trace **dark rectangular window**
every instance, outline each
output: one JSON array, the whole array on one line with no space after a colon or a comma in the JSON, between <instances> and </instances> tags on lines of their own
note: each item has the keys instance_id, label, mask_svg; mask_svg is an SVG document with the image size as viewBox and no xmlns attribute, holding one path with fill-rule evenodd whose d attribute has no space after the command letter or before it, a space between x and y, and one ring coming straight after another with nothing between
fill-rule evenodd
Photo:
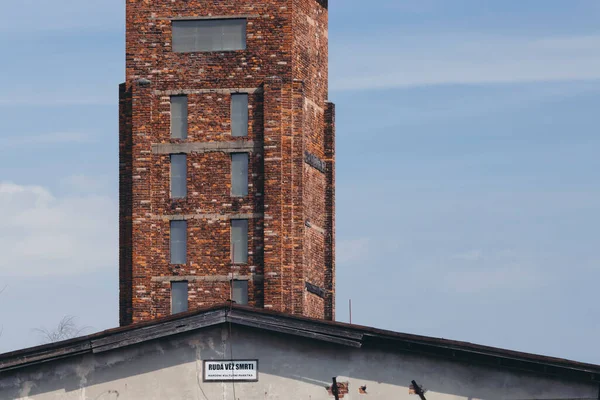
<instances>
[{"instance_id":1,"label":"dark rectangular window","mask_svg":"<svg viewBox=\"0 0 600 400\"><path fill-rule=\"evenodd\" d=\"M232 300L237 304L244 305L248 305L248 281L234 280L232 283Z\"/></svg>"},{"instance_id":2,"label":"dark rectangular window","mask_svg":"<svg viewBox=\"0 0 600 400\"><path fill-rule=\"evenodd\" d=\"M243 220L231 220L231 235L232 255L232 259L233 263L248 263L248 220Z\"/></svg>"},{"instance_id":3,"label":"dark rectangular window","mask_svg":"<svg viewBox=\"0 0 600 400\"><path fill-rule=\"evenodd\" d=\"M171 138L178 139L187 139L188 127L188 100L187 96L171 96Z\"/></svg>"},{"instance_id":4,"label":"dark rectangular window","mask_svg":"<svg viewBox=\"0 0 600 400\"><path fill-rule=\"evenodd\" d=\"M221 51L246 50L246 19L208 19L206 20L180 20L172 22L172 28L173 34L172 43L174 52L200 52Z\"/></svg>"},{"instance_id":5,"label":"dark rectangular window","mask_svg":"<svg viewBox=\"0 0 600 400\"><path fill-rule=\"evenodd\" d=\"M171 158L171 198L177 199L181 198L185 198L187 195L187 156L184 154L174 154L170 156Z\"/></svg>"},{"instance_id":6,"label":"dark rectangular window","mask_svg":"<svg viewBox=\"0 0 600 400\"><path fill-rule=\"evenodd\" d=\"M188 309L188 282L182 281L184 282L171 282L171 313L175 314L187 311Z\"/></svg>"},{"instance_id":7,"label":"dark rectangular window","mask_svg":"<svg viewBox=\"0 0 600 400\"><path fill-rule=\"evenodd\" d=\"M231 122L232 136L237 137L244 137L248 135L248 94L233 94L231 98Z\"/></svg>"},{"instance_id":8,"label":"dark rectangular window","mask_svg":"<svg viewBox=\"0 0 600 400\"><path fill-rule=\"evenodd\" d=\"M248 196L248 173L249 153L232 153L231 158L232 158L231 167L231 192L232 196Z\"/></svg>"},{"instance_id":9,"label":"dark rectangular window","mask_svg":"<svg viewBox=\"0 0 600 400\"><path fill-rule=\"evenodd\" d=\"M171 264L187 264L187 221L171 221L170 226L170 260Z\"/></svg>"}]
</instances>

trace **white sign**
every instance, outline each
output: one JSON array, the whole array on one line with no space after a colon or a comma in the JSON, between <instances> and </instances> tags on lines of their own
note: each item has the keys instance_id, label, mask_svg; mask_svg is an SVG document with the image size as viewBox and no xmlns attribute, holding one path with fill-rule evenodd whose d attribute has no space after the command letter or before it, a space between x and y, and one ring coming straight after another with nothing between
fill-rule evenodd
<instances>
[{"instance_id":1,"label":"white sign","mask_svg":"<svg viewBox=\"0 0 600 400\"><path fill-rule=\"evenodd\" d=\"M258 360L243 360L221 361L212 361L204 360L204 381L258 381Z\"/></svg>"}]
</instances>

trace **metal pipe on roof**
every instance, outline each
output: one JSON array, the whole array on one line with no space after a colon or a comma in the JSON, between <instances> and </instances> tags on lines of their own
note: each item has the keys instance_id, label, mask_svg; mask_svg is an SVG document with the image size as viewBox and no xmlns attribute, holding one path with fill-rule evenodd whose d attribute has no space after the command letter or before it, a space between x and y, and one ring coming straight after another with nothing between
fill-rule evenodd
<instances>
[{"instance_id":1,"label":"metal pipe on roof","mask_svg":"<svg viewBox=\"0 0 600 400\"><path fill-rule=\"evenodd\" d=\"M332 379L333 384L331 388L332 389L332 393L334 396L335 400L339 400L339 388L337 383L337 379L338 378L334 377Z\"/></svg>"}]
</instances>

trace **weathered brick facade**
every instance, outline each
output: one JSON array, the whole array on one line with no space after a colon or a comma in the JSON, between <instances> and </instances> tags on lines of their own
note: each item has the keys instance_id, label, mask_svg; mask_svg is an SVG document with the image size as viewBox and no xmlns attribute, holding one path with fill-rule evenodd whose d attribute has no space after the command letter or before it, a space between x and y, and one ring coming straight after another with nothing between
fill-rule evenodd
<instances>
[{"instance_id":1,"label":"weathered brick facade","mask_svg":"<svg viewBox=\"0 0 600 400\"><path fill-rule=\"evenodd\" d=\"M334 106L328 102L328 13L326 0L183 0L163 1L127 0L126 81L120 88L120 324L125 325L170 314L171 282L186 280L189 286L189 305L190 309L224 302L230 298L230 282L232 278L248 281L249 305L330 320L334 319L335 275ZM172 21L180 19L220 19L234 17L247 19L246 50L185 53L174 52L172 46ZM244 197L231 197L231 152L249 152L249 195ZM248 263L232 264L230 237L230 219L249 219ZM170 95L188 95L188 137L184 140L170 138ZM231 93L249 93L249 124L247 137L233 137L231 133ZM187 198L170 199L170 154L187 153ZM187 265L170 265L170 220L187 220Z\"/></svg>"}]
</instances>

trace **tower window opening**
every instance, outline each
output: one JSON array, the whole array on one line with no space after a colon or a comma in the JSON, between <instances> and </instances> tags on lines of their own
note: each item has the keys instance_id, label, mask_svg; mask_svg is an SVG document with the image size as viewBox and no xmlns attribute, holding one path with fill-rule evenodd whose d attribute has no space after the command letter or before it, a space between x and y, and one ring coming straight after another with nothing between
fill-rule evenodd
<instances>
[{"instance_id":1,"label":"tower window opening","mask_svg":"<svg viewBox=\"0 0 600 400\"><path fill-rule=\"evenodd\" d=\"M236 219L231 221L231 236L232 258L233 263L239 264L243 264L248 262L248 220L244 219Z\"/></svg>"},{"instance_id":2,"label":"tower window opening","mask_svg":"<svg viewBox=\"0 0 600 400\"><path fill-rule=\"evenodd\" d=\"M170 260L171 264L187 264L187 221L171 221L170 226Z\"/></svg>"},{"instance_id":3,"label":"tower window opening","mask_svg":"<svg viewBox=\"0 0 600 400\"><path fill-rule=\"evenodd\" d=\"M188 96L171 96L170 100L171 110L171 138L176 139L187 139L188 131Z\"/></svg>"},{"instance_id":4,"label":"tower window opening","mask_svg":"<svg viewBox=\"0 0 600 400\"><path fill-rule=\"evenodd\" d=\"M175 314L188 311L188 281L183 281L181 282L171 282L171 313Z\"/></svg>"},{"instance_id":5,"label":"tower window opening","mask_svg":"<svg viewBox=\"0 0 600 400\"><path fill-rule=\"evenodd\" d=\"M233 280L232 283L232 299L236 304L243 305L248 305L248 281L238 280Z\"/></svg>"},{"instance_id":6,"label":"tower window opening","mask_svg":"<svg viewBox=\"0 0 600 400\"><path fill-rule=\"evenodd\" d=\"M181 199L187 197L187 156L184 154L174 154L170 156L171 166L171 198L176 199Z\"/></svg>"},{"instance_id":7,"label":"tower window opening","mask_svg":"<svg viewBox=\"0 0 600 400\"><path fill-rule=\"evenodd\" d=\"M240 197L248 195L248 175L249 153L232 153L231 160L231 195L234 196L240 196Z\"/></svg>"},{"instance_id":8,"label":"tower window opening","mask_svg":"<svg viewBox=\"0 0 600 400\"><path fill-rule=\"evenodd\" d=\"M172 35L173 51L178 53L201 52L246 50L246 32L247 24L246 19L209 19L207 20L177 20L172 22Z\"/></svg>"},{"instance_id":9,"label":"tower window opening","mask_svg":"<svg viewBox=\"0 0 600 400\"><path fill-rule=\"evenodd\" d=\"M249 120L248 105L248 94L244 93L245 94L233 94L231 97L231 130L232 136L237 137L244 137L248 136L248 124Z\"/></svg>"}]
</instances>

